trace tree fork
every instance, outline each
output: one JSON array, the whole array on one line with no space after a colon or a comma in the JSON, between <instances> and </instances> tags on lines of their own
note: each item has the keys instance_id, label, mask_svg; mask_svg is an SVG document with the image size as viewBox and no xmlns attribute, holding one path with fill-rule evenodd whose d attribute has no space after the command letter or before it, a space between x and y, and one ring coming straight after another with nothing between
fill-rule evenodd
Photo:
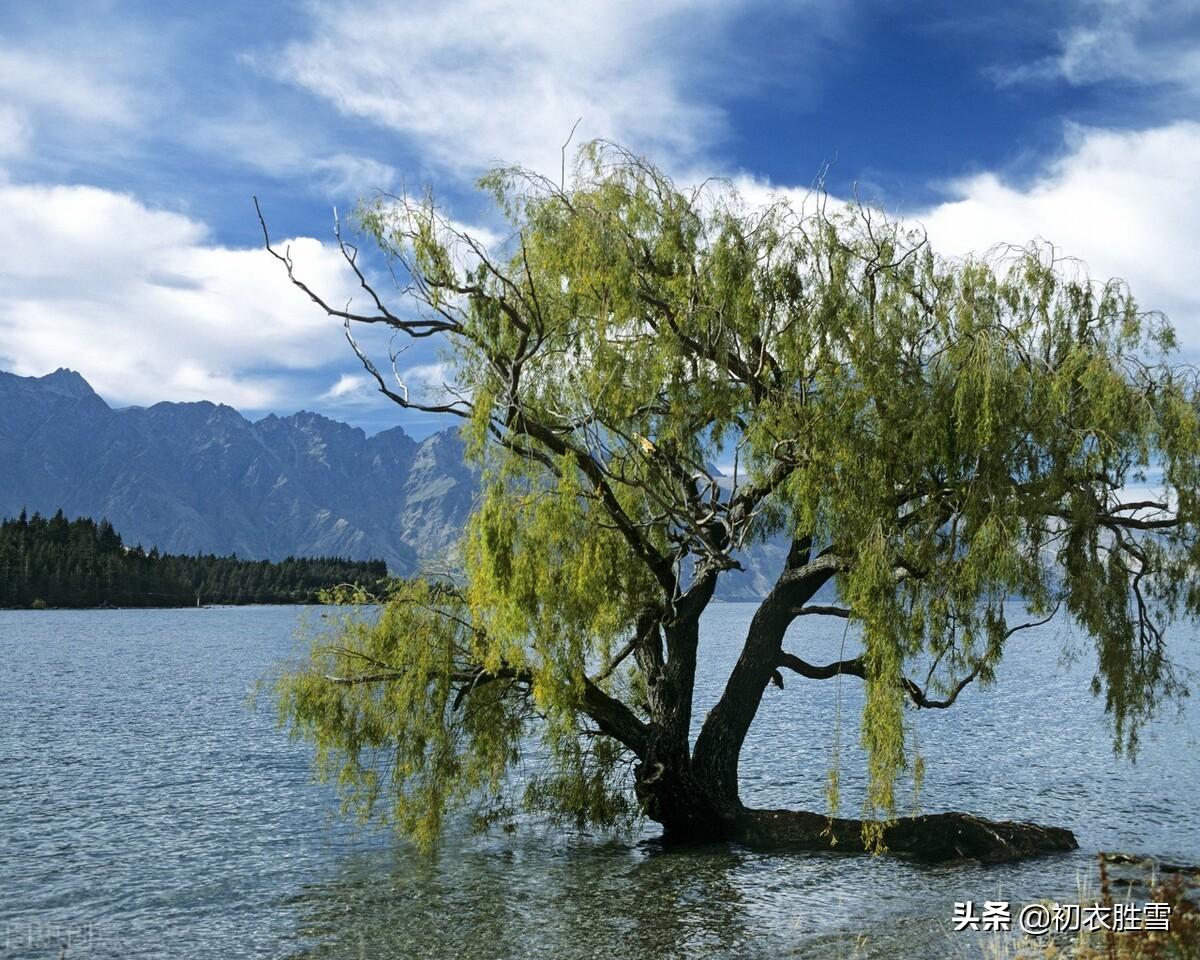
<instances>
[{"instance_id":1,"label":"tree fork","mask_svg":"<svg viewBox=\"0 0 1200 960\"><path fill-rule=\"evenodd\" d=\"M760 704L763 692L779 665L783 636L796 615L795 610L813 596L835 573L840 561L832 552L825 552L810 561L811 539L804 537L795 540L789 553L788 564L775 586L753 616L742 653L729 678L722 696L705 721L698 736L693 757L697 771L713 783L727 805L738 805L738 765L741 749Z\"/></svg>"}]
</instances>

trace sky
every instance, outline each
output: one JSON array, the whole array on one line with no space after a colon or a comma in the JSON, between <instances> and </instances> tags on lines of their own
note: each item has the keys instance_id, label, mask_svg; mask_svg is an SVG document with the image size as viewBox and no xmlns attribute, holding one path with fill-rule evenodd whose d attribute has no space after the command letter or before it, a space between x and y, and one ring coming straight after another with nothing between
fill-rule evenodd
<instances>
[{"instance_id":1,"label":"sky","mask_svg":"<svg viewBox=\"0 0 1200 960\"><path fill-rule=\"evenodd\" d=\"M1176 325L1185 355L1200 354L1200 2L1072 0L978 4L885 0L559 2L490 0L420 4L371 0L192 4L47 1L0 7L0 369L31 377L65 366L80 371L114 407L186 399L229 403L251 417L309 409L376 431L399 424L418 438L450 423L404 412L373 391L336 324L292 287L263 248L251 197L258 196L274 237L292 250L299 275L338 303L354 293L332 239L333 217L382 192L430 189L453 218L484 238L500 224L474 181L499 162L557 174L564 139L612 138L651 158L682 182L725 176L751 196L809 188L822 170L831 195L859 197L925 226L935 250L955 256L1041 237L1085 262L1094 276L1125 278L1143 308L1163 310ZM398 372L413 389L440 381L438 347L424 343L400 355Z\"/></svg>"}]
</instances>

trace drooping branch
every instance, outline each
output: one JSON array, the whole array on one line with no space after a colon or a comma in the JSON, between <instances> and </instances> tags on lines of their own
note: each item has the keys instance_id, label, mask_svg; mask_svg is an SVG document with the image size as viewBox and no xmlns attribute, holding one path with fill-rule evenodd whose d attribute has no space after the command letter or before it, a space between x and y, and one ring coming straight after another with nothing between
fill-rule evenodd
<instances>
[{"instance_id":1,"label":"drooping branch","mask_svg":"<svg viewBox=\"0 0 1200 960\"><path fill-rule=\"evenodd\" d=\"M584 678L583 684L584 692L583 706L585 711L597 724L601 731L617 740L638 756L646 756L650 729L622 702L606 693L589 679Z\"/></svg>"},{"instance_id":2,"label":"drooping branch","mask_svg":"<svg viewBox=\"0 0 1200 960\"><path fill-rule=\"evenodd\" d=\"M394 672L382 672L344 676L329 674L324 675L324 679L337 685L356 685L368 683L388 682L403 679L403 673Z\"/></svg>"},{"instance_id":3,"label":"drooping branch","mask_svg":"<svg viewBox=\"0 0 1200 960\"><path fill-rule=\"evenodd\" d=\"M647 734L646 725L622 702L606 693L591 679L584 677L582 682L583 690L583 709L597 724L602 732L612 737L640 756L644 753ZM534 681L534 672L529 668L505 667L492 671L480 667L467 671L456 671L452 678L461 685L452 704L456 711L468 696L480 687L498 680L512 680L530 687ZM396 679L394 675L380 679Z\"/></svg>"},{"instance_id":4,"label":"drooping branch","mask_svg":"<svg viewBox=\"0 0 1200 960\"><path fill-rule=\"evenodd\" d=\"M412 399L406 386L399 384L403 392L399 394L389 386L373 361L362 349L353 335L348 317L344 322L346 340L365 370L376 382L378 391L400 407L425 413L440 414L449 414L465 419L471 415L471 403L461 399L449 404L426 404Z\"/></svg>"},{"instance_id":5,"label":"drooping branch","mask_svg":"<svg viewBox=\"0 0 1200 960\"><path fill-rule=\"evenodd\" d=\"M476 688L497 680L506 679L529 684L533 678L532 671L525 668L502 667L491 672L480 666L468 669L456 670L450 674L451 681L461 686L452 705L453 709L458 709L466 696ZM334 684L351 686L369 683L383 683L396 681L406 678L403 672L392 670L386 670L369 673L344 675L324 674L324 679ZM434 679L436 675L431 672L429 679Z\"/></svg>"},{"instance_id":6,"label":"drooping branch","mask_svg":"<svg viewBox=\"0 0 1200 960\"><path fill-rule=\"evenodd\" d=\"M527 685L531 685L533 681L533 672L527 668L502 667L491 672L481 666L465 671L457 671L451 679L460 684L451 708L457 711L467 697L479 688L495 681L507 679Z\"/></svg>"},{"instance_id":7,"label":"drooping branch","mask_svg":"<svg viewBox=\"0 0 1200 960\"><path fill-rule=\"evenodd\" d=\"M538 420L528 415L522 410L507 427L538 441L555 455L570 457L591 485L605 510L636 556L643 561L658 583L670 595L675 591L676 581L669 559L644 536L622 506L603 469L590 452L569 442Z\"/></svg>"},{"instance_id":8,"label":"drooping branch","mask_svg":"<svg viewBox=\"0 0 1200 960\"><path fill-rule=\"evenodd\" d=\"M258 199L254 201L267 252L284 265L289 280L330 316L343 321L351 348L382 393L399 406L423 412L452 414L464 418L471 416L473 405L464 399L448 404L424 404L390 388L373 361L363 352L350 331L351 322L385 324L415 338L437 333L451 334L475 345L510 385L506 410L499 416L490 418L489 431L500 444L527 458L554 469L551 460L539 449L516 442L515 437L527 437L554 456L569 457L588 481L614 525L656 579L668 597L678 586L669 561L640 531L637 523L627 514L613 488L604 465L587 450L567 438L572 431L562 432L554 423L534 414L529 405L519 402L518 383L521 369L537 347L529 338L531 326L520 310L536 309L536 301L527 300L514 282L491 260L481 246L463 233L454 233L469 245L486 271L521 301L516 305L502 293L494 293L477 283L463 283L423 276L411 266L415 278L434 288L470 297L497 307L522 334L520 345L511 355L498 356L492 344L458 320L405 319L389 311L357 265L357 251L337 234L339 248L364 289L381 311L377 314L361 314L332 306L296 275L290 253L274 249ZM432 296L423 299L433 306L437 298Z\"/></svg>"}]
</instances>

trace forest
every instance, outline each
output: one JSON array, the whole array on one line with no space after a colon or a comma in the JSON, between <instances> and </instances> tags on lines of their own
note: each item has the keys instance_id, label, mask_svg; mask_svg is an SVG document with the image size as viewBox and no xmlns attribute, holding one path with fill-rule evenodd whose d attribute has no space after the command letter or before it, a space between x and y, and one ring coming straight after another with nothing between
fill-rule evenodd
<instances>
[{"instance_id":1,"label":"forest","mask_svg":"<svg viewBox=\"0 0 1200 960\"><path fill-rule=\"evenodd\" d=\"M172 607L211 604L317 603L319 592L345 582L372 589L388 576L383 560L355 561L335 557L287 558L278 562L245 559L233 556L162 554L155 547L147 551L141 545L127 546L108 520L67 519L61 509L48 519L37 513L0 520L0 608Z\"/></svg>"}]
</instances>

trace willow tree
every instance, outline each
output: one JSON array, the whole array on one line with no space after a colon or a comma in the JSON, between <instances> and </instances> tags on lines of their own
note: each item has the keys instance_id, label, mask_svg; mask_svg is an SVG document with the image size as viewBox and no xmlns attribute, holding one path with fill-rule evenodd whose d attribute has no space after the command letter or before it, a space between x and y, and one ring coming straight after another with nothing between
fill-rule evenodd
<instances>
[{"instance_id":1,"label":"willow tree","mask_svg":"<svg viewBox=\"0 0 1200 960\"><path fill-rule=\"evenodd\" d=\"M951 708L969 685L987 686L1013 632L1062 610L1096 642L1096 692L1103 694L1119 746L1130 747L1157 703L1181 690L1166 653L1166 625L1200 610L1197 535L1200 430L1193 377L1168 361L1174 343L1165 319L1141 313L1121 282L1094 283L1043 245L965 261L937 257L921 234L863 207L748 206L720 183L686 191L650 164L610 144L583 149L568 183L505 168L483 179L512 231L490 247L452 223L430 199L388 198L359 211L360 226L389 259L401 302L393 308L371 283L354 246L338 239L362 286L367 310L326 302L276 249L292 280L345 329L381 394L403 407L458 418L484 481L463 542L460 580L400 584L373 616L345 618L279 686L281 711L361 814L376 813L430 843L455 805L500 803L517 783L527 804L587 823L645 814L671 838L724 838L860 849L881 845L926 856L1002 856L1075 845L1069 831L945 814L897 818L897 783L911 768L905 710ZM845 675L866 685L860 730L869 772L864 817L747 809L739 794L738 759L767 687L792 673L817 682ZM692 713L697 666L705 654L699 623L719 581L764 536L790 537L785 566L752 617L719 701L700 722ZM454 391L422 398L377 366L352 331L361 323L444 343ZM799 617L848 617L861 637L861 654L835 663L810 662ZM540 753L523 778L509 773L529 749ZM816 696L819 686L800 682L781 695Z\"/></svg>"}]
</instances>

